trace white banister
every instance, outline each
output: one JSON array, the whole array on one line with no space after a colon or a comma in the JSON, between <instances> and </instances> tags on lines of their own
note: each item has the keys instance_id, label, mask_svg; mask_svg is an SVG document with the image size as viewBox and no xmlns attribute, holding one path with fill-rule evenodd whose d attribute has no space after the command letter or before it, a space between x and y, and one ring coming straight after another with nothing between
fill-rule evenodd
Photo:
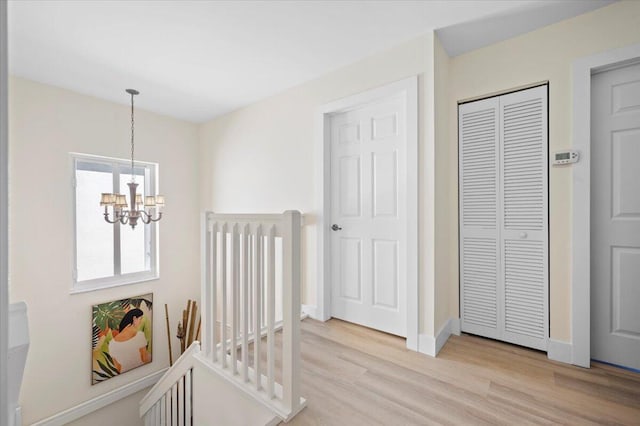
<instances>
[{"instance_id":1,"label":"white banister","mask_svg":"<svg viewBox=\"0 0 640 426\"><path fill-rule=\"evenodd\" d=\"M140 403L140 416L144 418L145 425L192 425L192 373L196 360L195 356L200 352L200 345L199 341L194 341L160 380L150 390Z\"/></svg>"},{"instance_id":2,"label":"white banister","mask_svg":"<svg viewBox=\"0 0 640 426\"><path fill-rule=\"evenodd\" d=\"M198 358L221 376L261 402L286 422L304 407L305 401L300 395L300 261L301 215L297 210L275 215L238 215L205 213L203 220L203 263L202 280L203 350ZM276 365L276 331L280 327L282 332L280 365ZM281 384L276 381L276 372L282 372ZM266 352L266 359L261 357L263 348ZM219 321L221 327L220 334L216 329Z\"/></svg>"}]
</instances>

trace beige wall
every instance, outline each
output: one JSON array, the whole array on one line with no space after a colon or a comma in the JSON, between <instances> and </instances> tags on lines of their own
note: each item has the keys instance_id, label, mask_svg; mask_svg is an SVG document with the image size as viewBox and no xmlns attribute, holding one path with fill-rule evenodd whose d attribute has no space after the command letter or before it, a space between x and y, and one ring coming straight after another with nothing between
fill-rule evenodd
<instances>
[{"instance_id":1,"label":"beige wall","mask_svg":"<svg viewBox=\"0 0 640 426\"><path fill-rule=\"evenodd\" d=\"M316 305L316 277L317 215L320 209L317 192L317 169L320 165L316 149L316 110L323 104L415 75L419 75L419 123L420 259L420 298L422 330L432 334L434 293L433 248L433 227L434 193L433 167L426 169L423 165L433 161L433 80L424 76L433 75L433 37L426 35L351 65L275 96L206 123L200 130L200 153L201 207L219 212L281 212L288 209L296 209L305 214L305 228L303 234L303 303Z\"/></svg>"},{"instance_id":2,"label":"beige wall","mask_svg":"<svg viewBox=\"0 0 640 426\"><path fill-rule=\"evenodd\" d=\"M452 252L450 254L451 238L449 226L450 222L456 222L449 203L451 195L447 184L449 177L449 123L450 59L438 38L434 36L434 61L435 65L434 74L435 110L435 178L436 182L435 193L435 288L434 336L441 328L451 315L449 305L450 287L458 285L457 281L453 281L450 277L450 268Z\"/></svg>"},{"instance_id":3,"label":"beige wall","mask_svg":"<svg viewBox=\"0 0 640 426\"><path fill-rule=\"evenodd\" d=\"M449 204L451 212L457 211L457 101L545 80L549 80L549 136L550 152L571 147L572 141L572 62L577 58L632 44L640 43L640 1L623 1L595 11L512 39L453 58L450 62L449 137ZM550 332L551 338L562 341L571 341L571 304L570 300L571 260L571 190L571 168L556 168L550 167ZM450 263L450 316L458 316L458 270L457 221L449 226L451 230ZM458 216L451 214L452 221Z\"/></svg>"},{"instance_id":4,"label":"beige wall","mask_svg":"<svg viewBox=\"0 0 640 426\"><path fill-rule=\"evenodd\" d=\"M197 126L140 110L136 110L136 159L157 162L160 166L160 188L167 198L165 217L160 223L160 280L79 294L71 295L73 256L73 219L70 151L123 158L130 157L130 115L126 94L122 92L124 105L118 105L65 90L13 77L10 82L10 288L12 301L25 300L28 306L31 346L27 362L21 399L25 424L29 424L62 411L168 366L168 358L163 305L168 302L175 327L179 313L188 299L199 297L199 234L197 150ZM95 386L90 385L91 306L96 303L148 293L154 293L154 350L152 363Z\"/></svg>"}]
</instances>

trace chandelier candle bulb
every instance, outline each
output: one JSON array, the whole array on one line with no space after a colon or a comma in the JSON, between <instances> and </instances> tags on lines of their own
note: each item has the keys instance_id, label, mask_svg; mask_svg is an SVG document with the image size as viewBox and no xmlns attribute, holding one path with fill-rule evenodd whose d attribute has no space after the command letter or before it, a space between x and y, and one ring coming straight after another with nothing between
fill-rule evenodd
<instances>
[{"instance_id":1,"label":"chandelier candle bulb","mask_svg":"<svg viewBox=\"0 0 640 426\"><path fill-rule=\"evenodd\" d=\"M162 212L158 211L157 217L154 217L154 213L152 209L156 208L160 209L165 203L164 196L160 195L154 196L144 196L144 203L142 194L137 194L137 189L138 185L135 181L134 140L134 96L140 93L134 89L127 89L126 92L131 95L131 181L127 184L129 188L129 194L131 203L128 205L126 195L121 194L103 193L101 195L100 205L105 207L104 217L106 222L113 224L120 222L123 225L129 224L133 230L137 224L139 219L145 224L159 221L162 217ZM109 219L109 207L113 208L114 220ZM145 207L149 207L149 211L145 211Z\"/></svg>"}]
</instances>

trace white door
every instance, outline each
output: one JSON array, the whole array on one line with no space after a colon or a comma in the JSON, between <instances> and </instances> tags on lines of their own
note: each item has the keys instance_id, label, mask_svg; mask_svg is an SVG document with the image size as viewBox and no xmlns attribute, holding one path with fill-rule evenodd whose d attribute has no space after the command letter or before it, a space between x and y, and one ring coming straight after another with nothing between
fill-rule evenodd
<instances>
[{"instance_id":1,"label":"white door","mask_svg":"<svg viewBox=\"0 0 640 426\"><path fill-rule=\"evenodd\" d=\"M497 339L501 337L502 306L499 302L501 284L500 279L499 220L500 142L499 131L499 98L495 97L461 105L459 109L459 197L460 249L461 327L463 331Z\"/></svg>"},{"instance_id":2,"label":"white door","mask_svg":"<svg viewBox=\"0 0 640 426\"><path fill-rule=\"evenodd\" d=\"M591 356L595 359L640 370L640 63L594 75L592 79L591 191Z\"/></svg>"},{"instance_id":3,"label":"white door","mask_svg":"<svg viewBox=\"0 0 640 426\"><path fill-rule=\"evenodd\" d=\"M548 148L547 85L500 96L501 174L501 206L501 249L502 255L501 274L503 288L501 304L504 308L502 314L503 340L513 343L541 350L547 350L549 329L548 300L549 275L548 236Z\"/></svg>"},{"instance_id":4,"label":"white door","mask_svg":"<svg viewBox=\"0 0 640 426\"><path fill-rule=\"evenodd\" d=\"M406 241L407 237L406 186L406 156L407 142L405 101L403 96L397 96L331 116L331 224L333 228L331 242L331 297L332 316L379 330L406 337L407 331L406 302Z\"/></svg>"},{"instance_id":5,"label":"white door","mask_svg":"<svg viewBox=\"0 0 640 426\"><path fill-rule=\"evenodd\" d=\"M548 269L547 100L547 85L464 104L459 106L459 164L461 327L463 331L543 350L548 348Z\"/></svg>"}]
</instances>

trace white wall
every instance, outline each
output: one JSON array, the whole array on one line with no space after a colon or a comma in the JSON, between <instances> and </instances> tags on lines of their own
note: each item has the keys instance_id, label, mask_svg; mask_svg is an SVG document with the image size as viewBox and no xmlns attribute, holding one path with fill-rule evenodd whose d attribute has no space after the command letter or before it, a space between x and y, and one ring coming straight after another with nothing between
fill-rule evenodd
<instances>
[{"instance_id":1,"label":"white wall","mask_svg":"<svg viewBox=\"0 0 640 426\"><path fill-rule=\"evenodd\" d=\"M640 1L621 1L610 6L451 59L450 63L449 136L449 167L450 171L448 191L451 195L449 202L451 212L457 212L457 101L545 80L549 80L549 136L550 152L571 147L572 136L572 97L571 82L572 62L577 58L640 42ZM572 203L571 167L559 168L550 167L550 338L562 341L571 341L571 268L571 253ZM450 259L450 303L451 316L458 316L458 249L457 222L450 224L451 234ZM451 214L452 219L458 216Z\"/></svg>"},{"instance_id":2,"label":"white wall","mask_svg":"<svg viewBox=\"0 0 640 426\"><path fill-rule=\"evenodd\" d=\"M71 295L73 256L73 218L70 151L123 158L130 158L130 107L123 87L123 105L114 104L65 90L13 77L10 81L10 252L10 284L12 301L24 300L28 304L31 340L21 398L25 424L45 418L168 366L168 357L163 304L169 303L174 329L187 298L199 299L199 235L197 126L136 109L136 156L138 160L156 162L160 164L159 185L167 200L164 217L160 223L160 280L80 294ZM154 293L153 363L91 387L91 308L93 304L150 292Z\"/></svg>"},{"instance_id":3,"label":"white wall","mask_svg":"<svg viewBox=\"0 0 640 426\"><path fill-rule=\"evenodd\" d=\"M319 209L317 193L316 168L320 165L317 157L315 120L318 107L329 102L414 75L419 75L419 154L420 282L420 304L422 312L429 312L421 317L421 331L433 334L434 272L433 267L434 169L425 165L433 162L433 79L425 76L433 76L433 36L426 35L360 61L278 95L213 120L203 125L200 130L200 157L201 207L223 213L254 212L281 212L288 209L297 209L304 213L306 225L303 234L303 303L316 305L316 237L317 233L316 220Z\"/></svg>"}]
</instances>

